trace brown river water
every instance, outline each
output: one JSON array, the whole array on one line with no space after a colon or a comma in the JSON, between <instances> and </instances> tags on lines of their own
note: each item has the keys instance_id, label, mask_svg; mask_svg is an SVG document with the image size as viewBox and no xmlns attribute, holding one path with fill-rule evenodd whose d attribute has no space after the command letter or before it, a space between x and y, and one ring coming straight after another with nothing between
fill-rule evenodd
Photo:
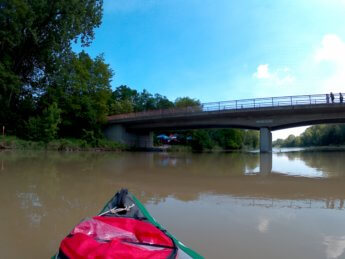
<instances>
[{"instance_id":1,"label":"brown river water","mask_svg":"<svg viewBox=\"0 0 345 259\"><path fill-rule=\"evenodd\" d=\"M73 153L18 151L0 152L0 258L48 258L55 253L62 238L83 218L97 214L106 202L122 187L126 187L140 199L155 218L167 229L184 243L208 258L254 258L258 259L283 258L345 258L345 152L292 152L261 156L257 153L177 154L155 153L95 153L87 152Z\"/></svg>"}]
</instances>

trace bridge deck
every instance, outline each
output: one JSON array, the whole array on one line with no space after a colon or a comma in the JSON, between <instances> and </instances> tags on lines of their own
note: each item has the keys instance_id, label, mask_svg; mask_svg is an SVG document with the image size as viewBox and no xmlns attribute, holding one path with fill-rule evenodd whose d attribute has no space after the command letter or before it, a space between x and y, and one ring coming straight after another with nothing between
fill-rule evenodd
<instances>
[{"instance_id":1,"label":"bridge deck","mask_svg":"<svg viewBox=\"0 0 345 259\"><path fill-rule=\"evenodd\" d=\"M343 110L343 102L341 94L334 94L334 98L333 102L328 94L318 94L316 95L305 95L263 98L239 100L205 103L198 106L182 108L176 108L160 110L155 110L132 113L108 116L108 123L144 123L148 121L154 121L168 119L190 119L194 118L196 119L201 118L205 119L215 117L227 116L227 118L234 117L250 117L257 118L260 124L265 124L265 121L269 122L270 115L278 116L283 113L289 112L291 116L291 110L303 109L303 113L315 113L330 112L334 111L338 112ZM258 129L263 125L252 126L248 127ZM274 128L278 129L279 126L275 125L270 125ZM211 122L207 127L213 127ZM261 119L258 117L264 117L267 119ZM199 127L206 127L204 124ZM316 121L312 118L311 122ZM245 128L248 126L244 125Z\"/></svg>"}]
</instances>

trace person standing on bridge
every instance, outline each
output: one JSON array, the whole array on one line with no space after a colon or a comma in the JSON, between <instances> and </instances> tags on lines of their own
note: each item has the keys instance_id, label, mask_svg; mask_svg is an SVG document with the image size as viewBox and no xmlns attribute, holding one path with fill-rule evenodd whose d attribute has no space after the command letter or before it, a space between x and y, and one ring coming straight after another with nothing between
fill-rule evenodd
<instances>
[{"instance_id":1,"label":"person standing on bridge","mask_svg":"<svg viewBox=\"0 0 345 259\"><path fill-rule=\"evenodd\" d=\"M326 94L326 103L329 104L329 94Z\"/></svg>"},{"instance_id":2,"label":"person standing on bridge","mask_svg":"<svg viewBox=\"0 0 345 259\"><path fill-rule=\"evenodd\" d=\"M330 94L331 102L334 103L334 94L331 92Z\"/></svg>"},{"instance_id":3,"label":"person standing on bridge","mask_svg":"<svg viewBox=\"0 0 345 259\"><path fill-rule=\"evenodd\" d=\"M343 103L343 96L341 92L340 91L339 96L340 103Z\"/></svg>"}]
</instances>

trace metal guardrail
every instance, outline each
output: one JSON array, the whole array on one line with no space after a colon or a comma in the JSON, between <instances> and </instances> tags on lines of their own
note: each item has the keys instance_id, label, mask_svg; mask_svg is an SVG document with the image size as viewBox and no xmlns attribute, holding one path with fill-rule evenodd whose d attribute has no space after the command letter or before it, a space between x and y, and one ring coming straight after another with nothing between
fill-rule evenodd
<instances>
[{"instance_id":1,"label":"metal guardrail","mask_svg":"<svg viewBox=\"0 0 345 259\"><path fill-rule=\"evenodd\" d=\"M275 107L297 106L306 105L310 105L327 104L331 105L334 103L343 103L343 99L344 93L340 93L338 94L334 94L334 99L332 100L330 95L328 94L303 95L293 96L273 97L263 98L248 99L227 101L215 102L203 103L199 106L195 106L182 108L174 108L158 110L154 110L139 112L123 114L113 115L108 117L108 120L124 119L142 117L152 116L167 115L173 115L208 112L214 112L228 110L234 110L255 109Z\"/></svg>"}]
</instances>

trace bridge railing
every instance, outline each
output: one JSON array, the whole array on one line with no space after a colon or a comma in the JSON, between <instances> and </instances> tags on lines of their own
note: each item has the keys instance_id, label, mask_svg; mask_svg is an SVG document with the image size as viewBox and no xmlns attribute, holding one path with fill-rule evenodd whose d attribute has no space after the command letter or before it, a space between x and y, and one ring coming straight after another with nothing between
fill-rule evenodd
<instances>
[{"instance_id":1,"label":"bridge railing","mask_svg":"<svg viewBox=\"0 0 345 259\"><path fill-rule=\"evenodd\" d=\"M182 114L191 113L210 112L214 112L228 110L232 110L255 109L275 107L308 105L327 104L331 105L334 103L343 103L343 100L341 96L344 96L344 94L334 94L334 98L332 102L330 94L317 94L313 95L307 95L291 96L275 97L248 99L227 101L215 102L204 103L199 106L195 106L182 108L174 108L159 110L155 110L132 113L124 114L113 115L108 117L109 120L122 119L151 116Z\"/></svg>"},{"instance_id":2,"label":"bridge railing","mask_svg":"<svg viewBox=\"0 0 345 259\"><path fill-rule=\"evenodd\" d=\"M270 107L289 106L304 105L323 104L332 103L330 96L326 97L326 94L318 94L316 95L309 95L291 96L275 97L263 98L249 99L229 101L219 102L206 103L202 104L203 111L209 111L230 110L232 109L237 110L241 109L264 108ZM340 102L340 94L334 94L334 102Z\"/></svg>"}]
</instances>

